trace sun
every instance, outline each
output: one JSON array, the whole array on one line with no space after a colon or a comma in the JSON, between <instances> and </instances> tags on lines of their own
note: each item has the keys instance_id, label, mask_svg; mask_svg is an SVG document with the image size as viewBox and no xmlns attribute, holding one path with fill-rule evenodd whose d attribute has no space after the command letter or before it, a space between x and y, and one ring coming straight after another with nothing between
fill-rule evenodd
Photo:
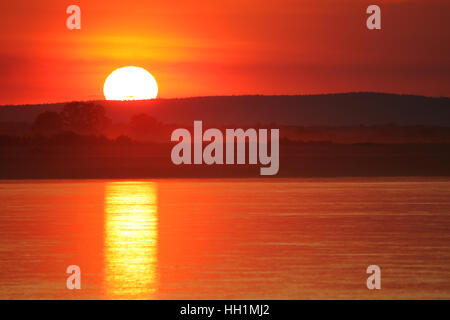
<instances>
[{"instance_id":1,"label":"sun","mask_svg":"<svg viewBox=\"0 0 450 320\"><path fill-rule=\"evenodd\" d=\"M147 71L139 67L129 66L117 69L110 74L105 81L103 92L106 100L118 100L122 101L127 100L143 100L156 98L158 93L158 86L154 77Z\"/></svg>"}]
</instances>

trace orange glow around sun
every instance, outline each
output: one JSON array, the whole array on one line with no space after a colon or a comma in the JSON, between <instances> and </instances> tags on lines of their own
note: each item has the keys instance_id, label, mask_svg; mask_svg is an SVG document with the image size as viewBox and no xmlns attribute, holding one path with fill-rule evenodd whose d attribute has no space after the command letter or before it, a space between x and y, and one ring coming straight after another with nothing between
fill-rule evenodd
<instances>
[{"instance_id":1,"label":"orange glow around sun","mask_svg":"<svg viewBox=\"0 0 450 320\"><path fill-rule=\"evenodd\" d=\"M370 2L361 0L344 1L276 0L207 1L201 0L179 1L133 0L129 2L104 0L88 1L75 1L81 9L81 30L68 30L65 22L70 16L65 12L70 2L50 0L16 0L12 1L0 1L0 28L9 32L0 32L0 105L53 103L71 101L88 101L104 99L103 85L107 76L117 68L128 66L143 67L155 76L159 88L157 94L161 98L177 98L203 96L261 94L268 95L314 94L369 91L434 96L450 96L449 74L450 32L450 0L382 0L382 31L372 32L366 28L366 9ZM107 88L107 99L129 100L140 99L141 94L118 91L115 85ZM155 96L156 86L152 87L153 96L145 90L144 100ZM420 32L411 32L411 20ZM129 86L136 86L135 82L124 81Z\"/></svg>"},{"instance_id":2,"label":"orange glow around sun","mask_svg":"<svg viewBox=\"0 0 450 320\"><path fill-rule=\"evenodd\" d=\"M144 100L156 98L158 93L158 86L156 80L149 72L142 68L131 66L117 69L108 76L104 84L104 95L107 100Z\"/></svg>"}]
</instances>

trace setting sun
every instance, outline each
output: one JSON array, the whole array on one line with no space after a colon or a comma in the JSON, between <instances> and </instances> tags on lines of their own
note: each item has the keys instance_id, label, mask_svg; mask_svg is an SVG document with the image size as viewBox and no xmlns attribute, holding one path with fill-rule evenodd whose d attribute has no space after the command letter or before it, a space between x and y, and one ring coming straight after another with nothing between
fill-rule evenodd
<instances>
[{"instance_id":1,"label":"setting sun","mask_svg":"<svg viewBox=\"0 0 450 320\"><path fill-rule=\"evenodd\" d=\"M157 97L158 87L156 80L149 72L142 68L131 66L120 68L112 72L107 78L104 84L104 95L107 100L140 100L153 99Z\"/></svg>"}]
</instances>

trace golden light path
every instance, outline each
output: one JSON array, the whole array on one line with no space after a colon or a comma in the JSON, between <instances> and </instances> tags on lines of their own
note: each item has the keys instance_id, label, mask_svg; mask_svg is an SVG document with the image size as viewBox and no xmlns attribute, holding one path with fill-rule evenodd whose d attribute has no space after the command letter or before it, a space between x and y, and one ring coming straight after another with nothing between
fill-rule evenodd
<instances>
[{"instance_id":1,"label":"golden light path","mask_svg":"<svg viewBox=\"0 0 450 320\"><path fill-rule=\"evenodd\" d=\"M156 271L158 227L157 204L157 193L155 184L148 182L115 182L106 185L105 208L105 293L107 299L151 299L156 290Z\"/></svg>"}]
</instances>

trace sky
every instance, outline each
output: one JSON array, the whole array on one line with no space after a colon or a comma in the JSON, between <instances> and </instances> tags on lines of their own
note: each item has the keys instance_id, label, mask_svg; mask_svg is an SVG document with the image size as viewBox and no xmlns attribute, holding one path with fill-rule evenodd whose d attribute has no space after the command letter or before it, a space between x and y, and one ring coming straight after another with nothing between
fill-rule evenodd
<instances>
[{"instance_id":1,"label":"sky","mask_svg":"<svg viewBox=\"0 0 450 320\"><path fill-rule=\"evenodd\" d=\"M244 0L240 1L222 0L159 1L147 0L83 0L0 0L0 104L23 104L103 99L103 85L107 76L117 68L130 65L143 67L153 74L159 84L159 97L166 98L215 95L266 94L309 94L360 91L369 91L438 96L450 96L450 0L386 0L373 2L368 0ZM366 7L376 3L381 7L382 30L367 30L366 25ZM82 17L81 30L67 30L66 25L66 8L72 4L80 5Z\"/></svg>"}]
</instances>

